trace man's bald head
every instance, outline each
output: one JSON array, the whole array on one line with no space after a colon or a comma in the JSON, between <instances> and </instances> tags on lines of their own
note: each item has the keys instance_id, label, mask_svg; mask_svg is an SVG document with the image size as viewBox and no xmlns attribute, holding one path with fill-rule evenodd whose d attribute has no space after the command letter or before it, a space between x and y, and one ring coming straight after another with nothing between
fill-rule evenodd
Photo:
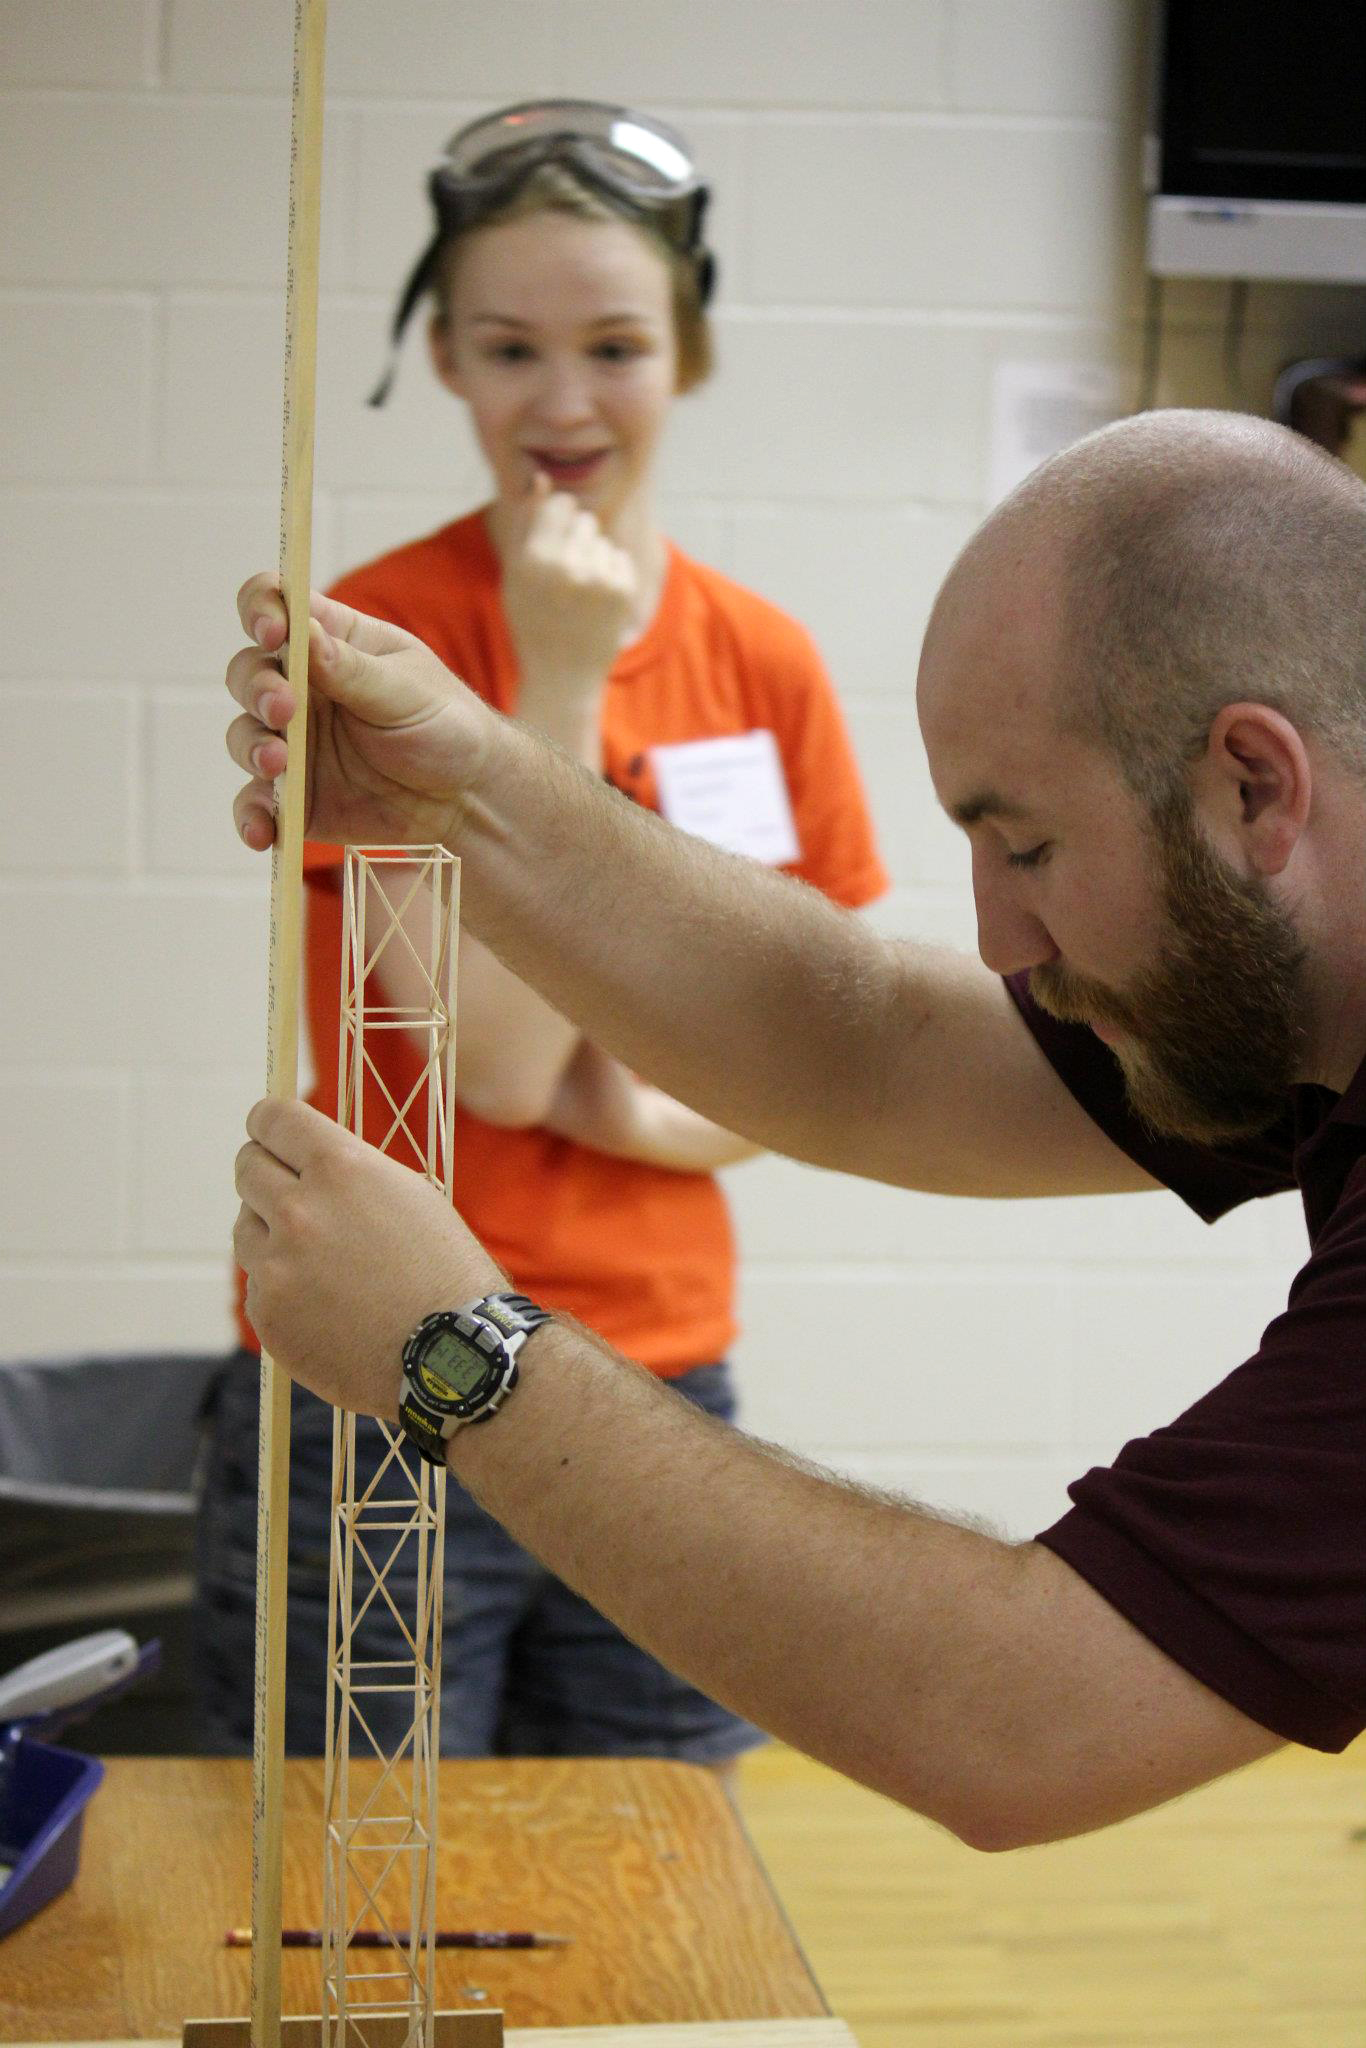
<instances>
[{"instance_id":1,"label":"man's bald head","mask_svg":"<svg viewBox=\"0 0 1366 2048\"><path fill-rule=\"evenodd\" d=\"M991 516L960 557L942 594L947 613L989 602L1005 590L1046 590L1059 628L1051 667L1059 724L1108 746L1133 790L1154 808L1176 796L1222 705L1242 700L1267 704L1333 749L1348 769L1366 782L1366 489L1347 468L1288 430L1245 415L1164 409L1127 419L1084 439L1035 471Z\"/></svg>"}]
</instances>

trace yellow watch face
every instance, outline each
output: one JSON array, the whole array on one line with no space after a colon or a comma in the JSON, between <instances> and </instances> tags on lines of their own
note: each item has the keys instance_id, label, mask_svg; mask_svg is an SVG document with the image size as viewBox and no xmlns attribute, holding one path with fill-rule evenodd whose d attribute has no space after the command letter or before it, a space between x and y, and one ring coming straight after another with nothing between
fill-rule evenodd
<instances>
[{"instance_id":1,"label":"yellow watch face","mask_svg":"<svg viewBox=\"0 0 1366 2048\"><path fill-rule=\"evenodd\" d=\"M455 1331L443 1328L433 1333L423 1346L421 1356L413 1368L413 1376L419 1389L438 1406L448 1404L453 1397L465 1401L478 1394L488 1382L490 1375L490 1360Z\"/></svg>"}]
</instances>

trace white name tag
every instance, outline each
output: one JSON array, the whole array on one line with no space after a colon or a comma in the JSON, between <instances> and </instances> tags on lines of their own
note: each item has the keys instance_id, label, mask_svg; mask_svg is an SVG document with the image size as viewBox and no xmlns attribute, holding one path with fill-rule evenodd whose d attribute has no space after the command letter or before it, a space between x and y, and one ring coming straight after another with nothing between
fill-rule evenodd
<instances>
[{"instance_id":1,"label":"white name tag","mask_svg":"<svg viewBox=\"0 0 1366 2048\"><path fill-rule=\"evenodd\" d=\"M801 853L781 761L772 732L760 728L743 735L659 746L650 749L662 814L670 823L721 848L774 866L798 860Z\"/></svg>"}]
</instances>

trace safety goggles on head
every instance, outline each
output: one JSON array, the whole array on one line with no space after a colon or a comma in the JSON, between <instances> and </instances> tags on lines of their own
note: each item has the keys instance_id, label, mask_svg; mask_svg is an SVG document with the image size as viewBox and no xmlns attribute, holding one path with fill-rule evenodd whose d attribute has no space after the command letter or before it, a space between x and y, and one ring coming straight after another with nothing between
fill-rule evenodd
<instances>
[{"instance_id":1,"label":"safety goggles on head","mask_svg":"<svg viewBox=\"0 0 1366 2048\"><path fill-rule=\"evenodd\" d=\"M536 170L549 163L565 164L580 181L656 230L672 249L694 262L700 303L705 306L715 282L715 259L702 241L702 226L709 195L683 138L666 124L616 105L565 99L523 103L480 119L457 132L427 181L438 227L402 289L392 324L390 361L369 403L382 404L393 382L401 338L416 306L433 284L442 244L504 205Z\"/></svg>"}]
</instances>

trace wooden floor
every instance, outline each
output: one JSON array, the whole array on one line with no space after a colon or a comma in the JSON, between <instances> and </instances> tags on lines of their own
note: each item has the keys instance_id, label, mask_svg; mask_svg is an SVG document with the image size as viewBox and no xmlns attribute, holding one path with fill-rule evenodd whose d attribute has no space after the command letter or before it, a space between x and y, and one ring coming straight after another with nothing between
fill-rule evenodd
<instances>
[{"instance_id":1,"label":"wooden floor","mask_svg":"<svg viewBox=\"0 0 1366 2048\"><path fill-rule=\"evenodd\" d=\"M1366 1748L1366 1737L1339 1759L1291 1749L1152 1814L1075 1841L998 1856L985 1856L804 1758L777 1747L755 1753L742 1766L738 1794L742 1813L832 2006L865 2048L1362 2048L1366 2041L1366 1839Z\"/></svg>"}]
</instances>

